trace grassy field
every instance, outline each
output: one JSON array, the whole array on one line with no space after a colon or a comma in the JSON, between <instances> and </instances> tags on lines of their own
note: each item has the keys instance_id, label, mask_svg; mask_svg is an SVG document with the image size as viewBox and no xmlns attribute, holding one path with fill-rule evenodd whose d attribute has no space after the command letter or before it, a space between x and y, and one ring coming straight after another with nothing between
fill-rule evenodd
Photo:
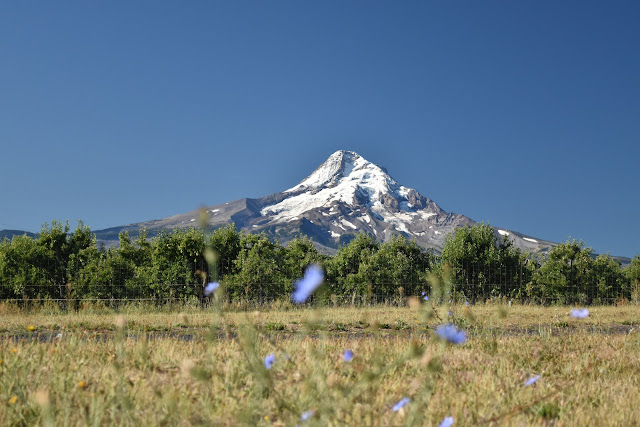
<instances>
[{"instance_id":1,"label":"grassy field","mask_svg":"<svg viewBox=\"0 0 640 427\"><path fill-rule=\"evenodd\" d=\"M571 307L552 307L491 305L442 307L414 304L410 307L295 309L275 305L256 312L222 312L192 308L179 311L127 308L118 313L90 308L70 315L51 310L20 312L10 306L0 306L0 425L105 425L437 425L448 415L459 425L640 425L640 306L592 307L588 319L575 319L568 315ZM447 344L434 337L433 327L450 321L469 333L468 340L462 345ZM411 402L394 412L394 405L406 396ZM272 354L275 360L270 370L265 367L264 358ZM346 348L356 355L349 363L342 358ZM541 378L531 386L524 385L535 374Z\"/></svg>"}]
</instances>

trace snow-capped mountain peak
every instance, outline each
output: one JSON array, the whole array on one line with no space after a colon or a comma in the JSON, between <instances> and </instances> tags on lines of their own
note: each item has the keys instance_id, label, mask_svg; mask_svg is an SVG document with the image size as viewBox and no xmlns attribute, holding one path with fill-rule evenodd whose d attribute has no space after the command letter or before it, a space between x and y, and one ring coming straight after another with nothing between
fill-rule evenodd
<instances>
[{"instance_id":1,"label":"snow-capped mountain peak","mask_svg":"<svg viewBox=\"0 0 640 427\"><path fill-rule=\"evenodd\" d=\"M386 242L398 235L414 240L423 247L442 250L446 238L457 228L475 222L466 216L445 212L434 202L420 194L414 189L400 185L382 168L368 161L355 152L342 150L334 153L311 174L297 185L288 190L256 199L245 198L206 208L211 228L233 223L239 229L249 233L262 232L284 244L301 234L311 237L315 245L325 252L330 253L354 238L357 233L367 233L379 241ZM200 215L199 210L160 219L100 231L100 238L117 243L119 232L126 230L134 232L142 228L151 232L176 228L192 227ZM518 233L495 228L497 235L509 238L517 247L533 251L547 250L553 243L525 236Z\"/></svg>"},{"instance_id":2,"label":"snow-capped mountain peak","mask_svg":"<svg viewBox=\"0 0 640 427\"><path fill-rule=\"evenodd\" d=\"M288 197L278 203L264 207L261 211L262 215L270 216L271 220L286 221L297 219L307 211L335 207L335 204L343 204L351 208L366 207L382 220L393 222L401 211L413 216L429 205L429 211L418 213L423 219L441 212L439 207L422 196L415 190L400 185L384 170L354 152L341 150L334 153L308 177L294 187L284 192Z\"/></svg>"},{"instance_id":3,"label":"snow-capped mountain peak","mask_svg":"<svg viewBox=\"0 0 640 427\"><path fill-rule=\"evenodd\" d=\"M298 192L302 190L307 190L318 189L322 187L335 187L342 179L357 179L358 175L362 175L358 171L366 170L374 174L384 174L381 168L367 161L356 153L351 151L339 150L334 153L308 177L301 182L296 186L285 192ZM353 172L355 176L351 176Z\"/></svg>"}]
</instances>

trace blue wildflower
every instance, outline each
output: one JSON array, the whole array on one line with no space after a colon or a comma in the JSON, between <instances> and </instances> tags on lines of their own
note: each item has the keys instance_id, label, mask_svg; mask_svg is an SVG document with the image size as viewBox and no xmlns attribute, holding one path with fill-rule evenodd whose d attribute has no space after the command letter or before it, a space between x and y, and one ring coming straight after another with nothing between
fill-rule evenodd
<instances>
[{"instance_id":1,"label":"blue wildflower","mask_svg":"<svg viewBox=\"0 0 640 427\"><path fill-rule=\"evenodd\" d=\"M219 286L219 283L217 282L211 282L205 287L204 291L204 295L207 296L211 295Z\"/></svg>"},{"instance_id":2,"label":"blue wildflower","mask_svg":"<svg viewBox=\"0 0 640 427\"><path fill-rule=\"evenodd\" d=\"M264 362L266 369L271 369L275 361L275 357L274 354L270 354L264 358Z\"/></svg>"},{"instance_id":3,"label":"blue wildflower","mask_svg":"<svg viewBox=\"0 0 640 427\"><path fill-rule=\"evenodd\" d=\"M424 300L427 301L429 301L429 297L427 296L425 291L422 291L421 295L422 295Z\"/></svg>"},{"instance_id":4,"label":"blue wildflower","mask_svg":"<svg viewBox=\"0 0 640 427\"><path fill-rule=\"evenodd\" d=\"M343 354L343 357L344 361L349 362L353 359L354 355L354 354L350 349L346 349Z\"/></svg>"},{"instance_id":5,"label":"blue wildflower","mask_svg":"<svg viewBox=\"0 0 640 427\"><path fill-rule=\"evenodd\" d=\"M449 417L445 417L441 423L440 422L439 427L451 427L454 423L454 418L451 416L447 416Z\"/></svg>"},{"instance_id":6,"label":"blue wildflower","mask_svg":"<svg viewBox=\"0 0 640 427\"><path fill-rule=\"evenodd\" d=\"M461 344L465 342L467 338L466 332L459 330L456 326L449 324L439 326L433 331L437 336L451 343L457 344Z\"/></svg>"},{"instance_id":7,"label":"blue wildflower","mask_svg":"<svg viewBox=\"0 0 640 427\"><path fill-rule=\"evenodd\" d=\"M541 377L542 376L538 374L538 375L533 376L530 378L525 382L525 386L530 386L536 383Z\"/></svg>"},{"instance_id":8,"label":"blue wildflower","mask_svg":"<svg viewBox=\"0 0 640 427\"><path fill-rule=\"evenodd\" d=\"M586 308L582 308L584 309L572 309L571 312L571 316L575 318L585 318L589 316L589 310Z\"/></svg>"},{"instance_id":9,"label":"blue wildflower","mask_svg":"<svg viewBox=\"0 0 640 427\"><path fill-rule=\"evenodd\" d=\"M469 302L467 301L465 301L465 306L468 307L469 306Z\"/></svg>"},{"instance_id":10,"label":"blue wildflower","mask_svg":"<svg viewBox=\"0 0 640 427\"><path fill-rule=\"evenodd\" d=\"M300 420L301 421L305 421L314 416L316 411L314 410L308 410L301 415Z\"/></svg>"},{"instance_id":11,"label":"blue wildflower","mask_svg":"<svg viewBox=\"0 0 640 427\"><path fill-rule=\"evenodd\" d=\"M393 411L396 412L398 411L405 406L411 401L411 399L407 397L404 397L393 406Z\"/></svg>"},{"instance_id":12,"label":"blue wildflower","mask_svg":"<svg viewBox=\"0 0 640 427\"><path fill-rule=\"evenodd\" d=\"M293 301L298 304L305 302L308 298L322 283L324 279L324 273L321 267L316 264L312 264L306 269L304 277L298 280L294 283L295 290L292 296Z\"/></svg>"}]
</instances>

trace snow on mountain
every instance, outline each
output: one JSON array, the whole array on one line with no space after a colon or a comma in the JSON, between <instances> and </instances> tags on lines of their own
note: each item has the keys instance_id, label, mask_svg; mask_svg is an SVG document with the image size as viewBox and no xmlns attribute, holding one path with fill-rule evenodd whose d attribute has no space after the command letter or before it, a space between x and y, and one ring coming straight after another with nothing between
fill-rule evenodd
<instances>
[{"instance_id":1,"label":"snow on mountain","mask_svg":"<svg viewBox=\"0 0 640 427\"><path fill-rule=\"evenodd\" d=\"M290 196L278 203L266 207L261 210L262 215L270 215L272 221L286 221L296 218L308 211L330 207L333 203L342 202L349 206L364 205L382 220L406 231L406 223L419 219L426 219L439 213L440 209L433 203L432 211L418 210L416 204L418 193L414 190L400 185L381 168L351 151L336 151L318 169L296 186L285 191ZM370 220L367 215L365 220L368 224Z\"/></svg>"},{"instance_id":2,"label":"snow on mountain","mask_svg":"<svg viewBox=\"0 0 640 427\"><path fill-rule=\"evenodd\" d=\"M361 232L368 233L380 241L388 241L397 234L416 241L419 245L439 251L444 245L445 239L458 227L476 223L466 216L443 211L436 203L420 194L414 189L400 185L382 168L366 160L355 152L341 150L334 153L310 175L295 186L285 191L256 199L242 199L206 208L210 226L216 227L234 223L238 229L252 233L262 232L284 244L301 234L311 237L321 251L331 253ZM152 235L161 230L192 227L199 216L198 210L163 219L104 230L96 232L98 238L115 239L119 231L127 230L133 232L143 226ZM523 236L518 233L495 228L496 235L501 238L506 235L517 247L534 252L548 249L553 243Z\"/></svg>"}]
</instances>

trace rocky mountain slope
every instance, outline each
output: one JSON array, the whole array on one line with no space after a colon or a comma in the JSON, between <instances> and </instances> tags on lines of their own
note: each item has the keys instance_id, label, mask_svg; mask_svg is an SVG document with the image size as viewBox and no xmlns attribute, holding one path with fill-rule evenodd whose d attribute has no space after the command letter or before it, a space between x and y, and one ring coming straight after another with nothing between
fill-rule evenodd
<instances>
[{"instance_id":1,"label":"rocky mountain slope","mask_svg":"<svg viewBox=\"0 0 640 427\"><path fill-rule=\"evenodd\" d=\"M243 199L205 208L209 225L213 227L234 223L238 229L253 233L263 232L284 244L301 233L311 237L320 250L330 253L349 241L359 232L369 233L380 241L389 241L394 234L417 240L418 245L438 251L442 249L446 237L458 227L476 222L466 216L443 211L437 204L414 189L400 185L382 168L366 160L354 152L341 150L334 153L310 175L297 185L283 192L256 199ZM114 243L120 231L129 230L133 236L141 228L146 228L151 236L162 230L198 226L201 211L196 210L167 218L96 231L97 238L107 244ZM555 244L513 231L493 228L499 237L506 236L519 248L535 253L547 251Z\"/></svg>"}]
</instances>

